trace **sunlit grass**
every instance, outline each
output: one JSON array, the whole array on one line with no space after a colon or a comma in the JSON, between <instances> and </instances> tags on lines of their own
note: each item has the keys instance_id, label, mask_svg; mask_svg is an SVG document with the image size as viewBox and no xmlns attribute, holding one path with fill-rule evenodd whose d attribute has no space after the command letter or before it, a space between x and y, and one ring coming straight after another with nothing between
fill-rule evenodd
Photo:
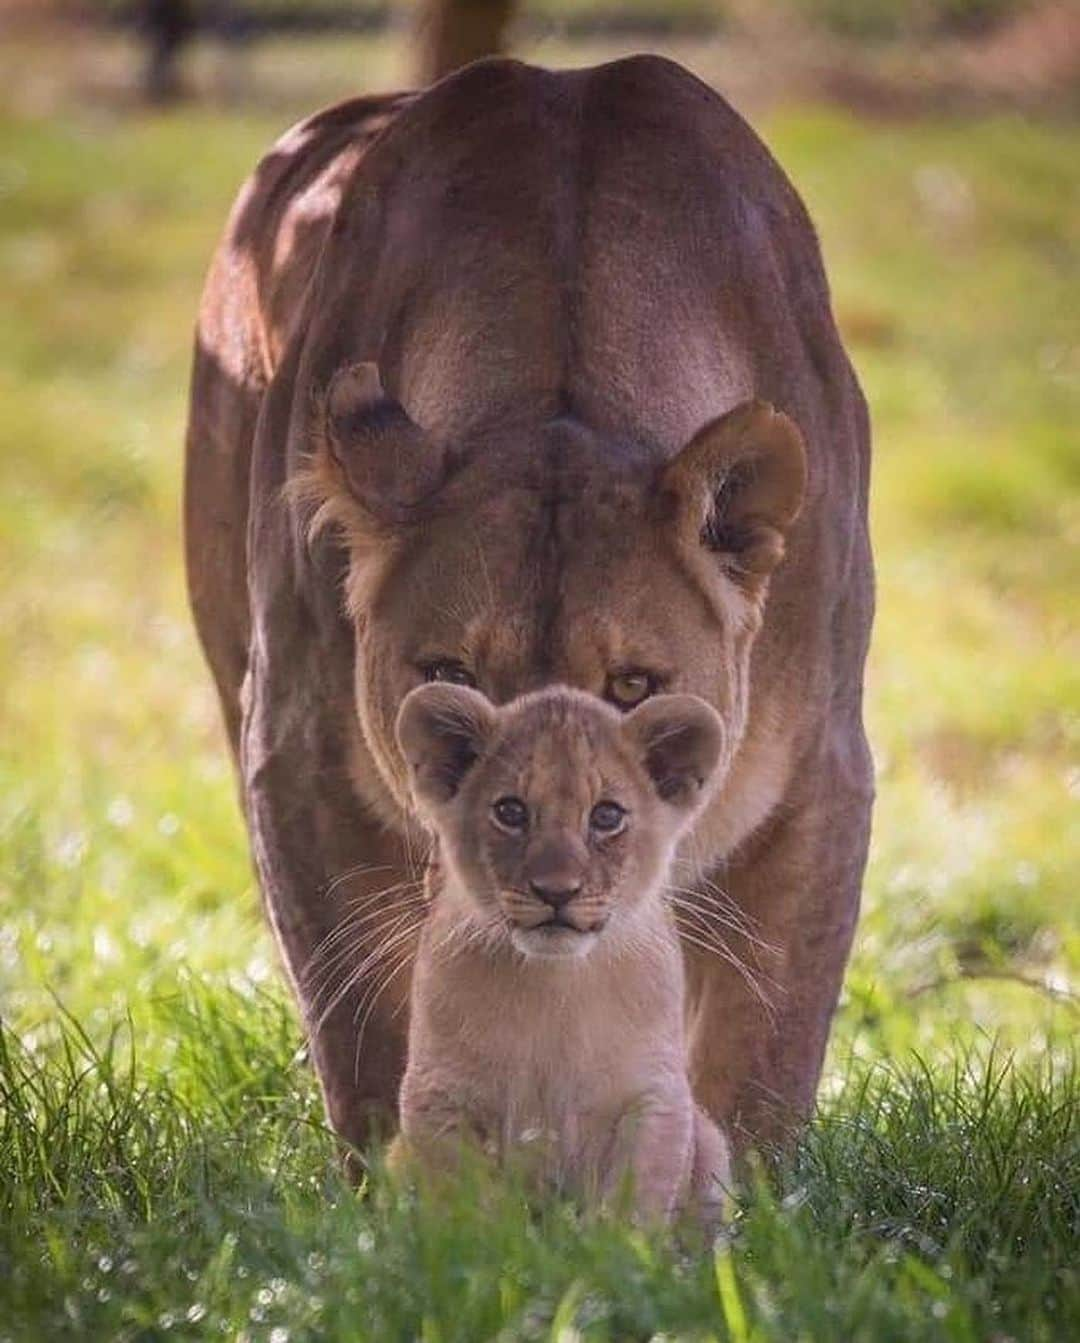
<instances>
[{"instance_id":1,"label":"sunlit grass","mask_svg":"<svg viewBox=\"0 0 1080 1343\"><path fill-rule=\"evenodd\" d=\"M873 406L879 614L867 691L880 793L865 910L830 1059L823 1117L778 1191L749 1193L722 1288L709 1256L677 1256L610 1226L583 1231L567 1209L420 1210L381 1189L359 1203L339 1183L294 1019L259 915L217 714L186 614L179 560L177 504L187 359L201 275L234 188L266 144L301 108L280 113L189 110L141 119L117 109L50 117L11 112L0 119L0 666L0 1007L6 1026L0 1118L0 1337L141 1337L290 1327L293 1337L551 1338L555 1316L587 1337L894 1338L1068 1337L1076 1320L1076 1083L1068 1069L1080 951L1080 650L1075 619L1080 529L1078 194L1073 127L1005 117L869 125L842 111L800 107L774 113L760 127L819 221L838 313ZM1011 1050L1019 1069L987 1091ZM360 45L335 56L338 79ZM921 1074L910 1051L937 1062Z\"/></svg>"},{"instance_id":2,"label":"sunlit grass","mask_svg":"<svg viewBox=\"0 0 1080 1343\"><path fill-rule=\"evenodd\" d=\"M391 1187L377 1169L358 1197L338 1177L307 1071L293 1053L293 1025L276 997L242 997L190 987L155 1006L158 1027L175 1035L176 1047L165 1063L148 1066L123 1021L93 1042L75 1023L63 1023L62 1046L43 1053L0 1035L0 1258L5 1331L11 1337L193 1337L392 1339L721 1339L901 1339L1064 1338L1080 1326L1080 1270L1067 1253L1080 1221L1080 1090L1071 1071L1017 1074L999 1059L959 1061L936 1070L914 1063L852 1072L780 1181L751 1177L728 1232L714 1250L581 1216L555 1200L527 1206L517 1191L471 1177L455 1200L418 1200Z\"/></svg>"}]
</instances>

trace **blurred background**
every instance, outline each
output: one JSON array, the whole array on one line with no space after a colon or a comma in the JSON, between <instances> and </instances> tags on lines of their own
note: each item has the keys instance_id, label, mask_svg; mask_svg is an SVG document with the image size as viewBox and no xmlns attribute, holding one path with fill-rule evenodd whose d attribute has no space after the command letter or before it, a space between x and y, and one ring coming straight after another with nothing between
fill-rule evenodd
<instances>
[{"instance_id":1,"label":"blurred background","mask_svg":"<svg viewBox=\"0 0 1080 1343\"><path fill-rule=\"evenodd\" d=\"M867 690L880 793L865 909L830 1061L834 1079L850 1059L1001 1039L1020 1054L1046 1058L1076 1030L1080 963L1080 441L1080 144L1080 12L1056 0L425 0L413 4L355 0L0 1L0 1013L30 1047L49 1042L61 1001L92 1034L130 1012L145 1055L167 1057L174 1037L153 1025L154 1004L194 979L223 994L286 996L258 910L217 711L185 607L177 507L191 332L203 274L232 196L261 153L294 119L345 95L417 84L488 48L553 65L594 63L630 51L659 50L687 64L747 114L804 196L820 231L840 326L869 397L876 432L873 513L881 602Z\"/></svg>"}]
</instances>

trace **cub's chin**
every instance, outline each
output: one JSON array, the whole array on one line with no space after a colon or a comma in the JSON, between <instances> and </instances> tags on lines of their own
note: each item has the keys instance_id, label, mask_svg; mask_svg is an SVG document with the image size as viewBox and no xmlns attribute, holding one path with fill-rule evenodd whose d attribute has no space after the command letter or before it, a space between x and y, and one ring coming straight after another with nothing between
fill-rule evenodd
<instances>
[{"instance_id":1,"label":"cub's chin","mask_svg":"<svg viewBox=\"0 0 1080 1343\"><path fill-rule=\"evenodd\" d=\"M532 928L525 928L518 925L511 925L510 938L513 946L528 959L579 959L588 955L595 945L599 935L597 931L580 931L563 924L548 923Z\"/></svg>"}]
</instances>

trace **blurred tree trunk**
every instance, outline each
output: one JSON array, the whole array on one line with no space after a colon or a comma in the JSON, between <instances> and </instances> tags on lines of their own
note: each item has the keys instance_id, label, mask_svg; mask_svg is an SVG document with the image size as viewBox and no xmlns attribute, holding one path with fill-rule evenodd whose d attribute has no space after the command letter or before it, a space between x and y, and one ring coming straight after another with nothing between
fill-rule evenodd
<instances>
[{"instance_id":1,"label":"blurred tree trunk","mask_svg":"<svg viewBox=\"0 0 1080 1343\"><path fill-rule=\"evenodd\" d=\"M416 40L418 61L417 72L420 85L432 82L474 60L503 51L506 31L514 8L514 0L421 0Z\"/></svg>"},{"instance_id":2,"label":"blurred tree trunk","mask_svg":"<svg viewBox=\"0 0 1080 1343\"><path fill-rule=\"evenodd\" d=\"M202 13L205 30L215 37L220 46L221 58L217 91L227 102L235 103L245 100L249 86L249 74L247 58L254 32L252 8L241 0L203 0Z\"/></svg>"},{"instance_id":3,"label":"blurred tree trunk","mask_svg":"<svg viewBox=\"0 0 1080 1343\"><path fill-rule=\"evenodd\" d=\"M182 50L194 33L196 26L196 19L191 0L141 0L139 8L142 28L147 48L143 82L144 94L148 101L159 103L174 99L180 95L179 58Z\"/></svg>"}]
</instances>

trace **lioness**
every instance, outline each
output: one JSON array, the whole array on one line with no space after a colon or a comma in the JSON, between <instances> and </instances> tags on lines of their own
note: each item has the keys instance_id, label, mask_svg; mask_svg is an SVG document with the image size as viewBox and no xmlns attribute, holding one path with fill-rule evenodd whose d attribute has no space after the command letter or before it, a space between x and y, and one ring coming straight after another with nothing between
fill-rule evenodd
<instances>
[{"instance_id":1,"label":"lioness","mask_svg":"<svg viewBox=\"0 0 1080 1343\"><path fill-rule=\"evenodd\" d=\"M498 1155L518 1156L531 1146L530 1173L594 1199L610 1198L631 1174L635 1210L646 1220L665 1219L687 1204L709 1219L715 1213L728 1172L725 1140L690 1095L685 1041L683 961L677 931L662 894L676 842L700 809L708 787L726 762L724 725L714 710L693 696L658 696L625 715L580 692L547 689L495 709L477 690L432 684L408 694L396 730L414 798L438 838L438 874L413 973L407 1067L401 1092L399 1154L436 1168L455 1156L456 1144L473 1139Z\"/></svg>"},{"instance_id":2,"label":"lioness","mask_svg":"<svg viewBox=\"0 0 1080 1343\"><path fill-rule=\"evenodd\" d=\"M730 771L680 848L679 881L703 912L709 936L686 936L691 1074L697 1098L739 1144L771 1141L811 1106L857 911L869 826L873 778L861 720L862 675L873 601L866 513L869 442L864 402L835 331L814 231L791 185L746 124L712 91L670 61L645 57L559 74L500 59L476 64L418 95L355 100L320 114L283 137L242 191L211 269L199 319L188 444L186 539L192 602L237 756L245 814L268 913L303 1008L331 1122L348 1142L363 1143L373 1117L392 1117L403 1068L408 969L372 979L374 932L349 910L407 899L423 851L393 726L406 694L428 680L475 685L496 704L550 683L571 684L627 711L659 691L696 693L720 714L733 757ZM316 480L322 526L310 540L312 491L286 488L303 473Z\"/></svg>"}]
</instances>

